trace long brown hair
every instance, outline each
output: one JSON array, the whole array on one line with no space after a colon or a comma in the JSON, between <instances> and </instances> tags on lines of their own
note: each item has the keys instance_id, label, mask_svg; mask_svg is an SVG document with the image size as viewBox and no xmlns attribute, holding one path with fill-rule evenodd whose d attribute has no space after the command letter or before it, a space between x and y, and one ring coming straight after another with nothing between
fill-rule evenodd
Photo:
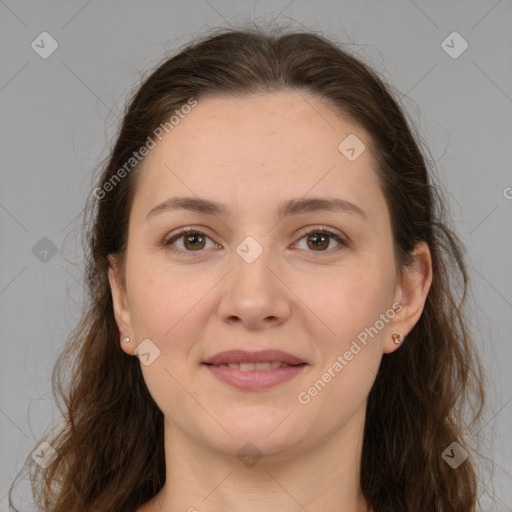
<instances>
[{"instance_id":1,"label":"long brown hair","mask_svg":"<svg viewBox=\"0 0 512 512\"><path fill-rule=\"evenodd\" d=\"M127 245L128 219L141 163L126 168L126 164L156 130L188 102L217 94L248 95L255 92L293 90L322 98L341 114L363 127L370 136L371 152L378 164L380 184L389 207L397 266L402 270L412 263L411 254L417 242L426 241L431 252L434 278L421 317L399 350L385 355L368 398L360 478L363 494L376 512L469 512L477 509L476 461L471 455L455 470L441 455L454 441L470 452L466 437L482 413L484 398L484 376L471 335L465 305L468 280L462 244L448 224L444 202L415 136L389 86L370 69L337 43L316 33L254 28L215 31L197 39L146 77L129 102L117 139L84 211L88 229L86 233L86 279L89 295L83 316L59 358L52 377L54 395L63 398L64 427L48 441L59 457L43 471L28 457L34 494L37 504L48 512L133 511L153 497L162 487L166 479L163 437L163 416L147 390L137 358L126 355L119 346L120 333L116 324L108 278L109 254L116 254L122 269ZM469 418L464 412L471 403Z\"/></svg>"}]
</instances>

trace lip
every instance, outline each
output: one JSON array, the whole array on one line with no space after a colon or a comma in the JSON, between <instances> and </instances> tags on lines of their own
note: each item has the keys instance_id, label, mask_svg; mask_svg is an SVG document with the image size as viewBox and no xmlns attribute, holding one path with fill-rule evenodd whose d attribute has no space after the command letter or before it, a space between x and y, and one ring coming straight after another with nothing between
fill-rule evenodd
<instances>
[{"instance_id":1,"label":"lip","mask_svg":"<svg viewBox=\"0 0 512 512\"><path fill-rule=\"evenodd\" d=\"M278 350L266 350L254 352L248 352L244 350L233 350L225 352L218 353L201 364L216 377L223 382L235 388L246 391L255 391L268 389L288 381L300 374L308 365L305 361L294 355ZM260 370L244 371L226 366L217 366L223 364L246 362L251 363L261 363L271 361L278 361L291 366L282 367L268 370Z\"/></svg>"},{"instance_id":2,"label":"lip","mask_svg":"<svg viewBox=\"0 0 512 512\"><path fill-rule=\"evenodd\" d=\"M202 365L217 378L225 383L230 385L235 388L246 391L256 391L268 389L290 380L297 376L306 368L307 363L297 365L262 371L257 370L247 371L243 371L226 366Z\"/></svg>"},{"instance_id":3,"label":"lip","mask_svg":"<svg viewBox=\"0 0 512 512\"><path fill-rule=\"evenodd\" d=\"M291 365L298 365L306 362L298 357L280 350L271 349L253 352L249 352L244 350L239 349L237 350L232 350L219 353L204 361L203 364L215 365L244 362L257 363L272 361L277 361Z\"/></svg>"}]
</instances>

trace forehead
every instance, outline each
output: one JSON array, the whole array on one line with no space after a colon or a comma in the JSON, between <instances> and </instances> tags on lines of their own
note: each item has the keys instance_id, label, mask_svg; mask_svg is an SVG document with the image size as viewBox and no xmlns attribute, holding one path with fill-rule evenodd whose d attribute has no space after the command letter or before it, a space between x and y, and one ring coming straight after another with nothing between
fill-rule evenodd
<instances>
[{"instance_id":1,"label":"forehead","mask_svg":"<svg viewBox=\"0 0 512 512\"><path fill-rule=\"evenodd\" d=\"M261 150L265 148L272 150L272 158L284 156L299 159L302 155L318 159L321 155L314 152L321 152L327 156L339 156L338 144L349 134L357 132L361 139L368 138L362 129L338 113L325 101L302 92L290 90L270 93L255 94L242 98L231 96L209 96L199 100L198 105L180 121L160 144L160 149L165 150L165 146L173 145L173 151L177 156L185 155L189 158L201 158L206 152L211 156L222 156L226 159L240 157L256 157L256 162L264 161L270 156ZM209 143L207 147L198 146L194 141Z\"/></svg>"},{"instance_id":2,"label":"forehead","mask_svg":"<svg viewBox=\"0 0 512 512\"><path fill-rule=\"evenodd\" d=\"M366 197L380 193L372 156L369 149L370 139L362 128L347 119L321 99L296 91L284 91L272 93L256 94L243 98L228 96L212 96L197 100L198 104L175 125L150 152L144 162L136 196L148 206L176 193L221 199L242 200L244 192L256 201L302 197L309 191L327 196L349 195L352 202L367 203ZM367 148L352 162L340 151L339 145L349 137L356 137Z\"/></svg>"}]
</instances>

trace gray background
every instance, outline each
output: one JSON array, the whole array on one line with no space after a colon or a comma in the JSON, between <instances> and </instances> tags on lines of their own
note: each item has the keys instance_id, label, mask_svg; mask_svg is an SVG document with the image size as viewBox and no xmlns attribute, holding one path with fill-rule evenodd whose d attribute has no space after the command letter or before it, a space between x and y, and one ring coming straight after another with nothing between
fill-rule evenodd
<instances>
[{"instance_id":1,"label":"gray background","mask_svg":"<svg viewBox=\"0 0 512 512\"><path fill-rule=\"evenodd\" d=\"M327 1L285 0L275 1L193 0L187 2L141 1L0 1L0 230L0 328L1 342L0 399L0 511L8 510L6 492L15 474L51 421L59 416L51 394L50 375L55 359L78 319L83 296L79 212L92 183L93 170L107 154L127 95L138 85L140 74L201 31L251 20L274 20L335 35L354 45L352 49L404 95L400 99L428 146L448 197L452 219L467 248L474 300L472 307L475 333L489 377L489 403L480 448L495 464L481 475L480 486L495 493L495 502L487 501L484 510L512 511L512 421L512 399L510 333L512 329L512 273L510 265L512 250L512 164L512 69L511 48L512 4L510 0L468 1ZM45 30L59 43L57 50L44 60L30 45ZM458 58L452 58L441 45L456 30L470 45ZM453 42L454 51L461 49L460 41Z\"/></svg>"}]
</instances>

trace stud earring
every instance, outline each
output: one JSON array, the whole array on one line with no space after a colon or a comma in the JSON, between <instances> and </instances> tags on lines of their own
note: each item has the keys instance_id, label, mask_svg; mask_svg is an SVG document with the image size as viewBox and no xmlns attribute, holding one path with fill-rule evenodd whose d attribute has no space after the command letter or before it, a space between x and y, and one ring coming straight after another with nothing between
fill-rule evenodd
<instances>
[{"instance_id":1,"label":"stud earring","mask_svg":"<svg viewBox=\"0 0 512 512\"><path fill-rule=\"evenodd\" d=\"M121 340L123 344L124 343L128 343L130 340L130 338L129 337L125 337Z\"/></svg>"},{"instance_id":2,"label":"stud earring","mask_svg":"<svg viewBox=\"0 0 512 512\"><path fill-rule=\"evenodd\" d=\"M400 345L402 342L402 338L400 334L392 334L392 337L395 344Z\"/></svg>"}]
</instances>

